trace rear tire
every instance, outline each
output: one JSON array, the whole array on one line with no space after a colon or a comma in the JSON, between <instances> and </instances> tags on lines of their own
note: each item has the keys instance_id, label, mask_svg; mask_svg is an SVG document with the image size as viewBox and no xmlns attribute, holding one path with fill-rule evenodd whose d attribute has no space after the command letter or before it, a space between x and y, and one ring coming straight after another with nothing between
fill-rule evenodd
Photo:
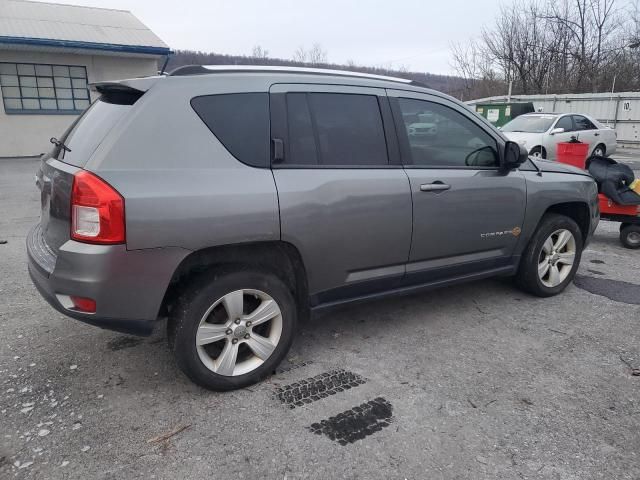
<instances>
[{"instance_id":1,"label":"rear tire","mask_svg":"<svg viewBox=\"0 0 640 480\"><path fill-rule=\"evenodd\" d=\"M636 249L640 248L640 225L632 224L626 224L620 231L620 240L622 244L625 248L632 249Z\"/></svg>"},{"instance_id":2,"label":"rear tire","mask_svg":"<svg viewBox=\"0 0 640 480\"><path fill-rule=\"evenodd\" d=\"M573 279L581 258L583 243L582 235L580 229L574 220L564 215L550 213L543 216L536 230L523 253L518 271L515 278L518 286L525 291L540 297L548 297L561 293Z\"/></svg>"},{"instance_id":3,"label":"rear tire","mask_svg":"<svg viewBox=\"0 0 640 480\"><path fill-rule=\"evenodd\" d=\"M168 331L169 346L173 351L178 367L195 383L210 390L223 391L242 388L258 382L271 374L287 353L292 343L297 322L297 311L295 302L289 288L277 277L269 273L249 270L218 272L200 277L189 285L179 299L169 320Z\"/></svg>"},{"instance_id":4,"label":"rear tire","mask_svg":"<svg viewBox=\"0 0 640 480\"><path fill-rule=\"evenodd\" d=\"M594 149L592 153L593 156L598 156L605 157L606 155L606 146L603 144L598 144Z\"/></svg>"},{"instance_id":5,"label":"rear tire","mask_svg":"<svg viewBox=\"0 0 640 480\"><path fill-rule=\"evenodd\" d=\"M531 149L531 150L528 155L538 158L545 159L547 158L546 151L543 147L538 146Z\"/></svg>"}]
</instances>

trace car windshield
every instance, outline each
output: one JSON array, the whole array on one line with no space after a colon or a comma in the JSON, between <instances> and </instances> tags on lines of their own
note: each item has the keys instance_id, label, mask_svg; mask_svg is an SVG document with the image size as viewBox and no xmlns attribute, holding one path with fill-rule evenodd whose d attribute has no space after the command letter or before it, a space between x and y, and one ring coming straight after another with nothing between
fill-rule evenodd
<instances>
[{"instance_id":1,"label":"car windshield","mask_svg":"<svg viewBox=\"0 0 640 480\"><path fill-rule=\"evenodd\" d=\"M502 131L507 132L516 132L539 133L545 132L549 129L556 117L549 115L539 115L531 116L523 115L512 120L502 127Z\"/></svg>"}]
</instances>

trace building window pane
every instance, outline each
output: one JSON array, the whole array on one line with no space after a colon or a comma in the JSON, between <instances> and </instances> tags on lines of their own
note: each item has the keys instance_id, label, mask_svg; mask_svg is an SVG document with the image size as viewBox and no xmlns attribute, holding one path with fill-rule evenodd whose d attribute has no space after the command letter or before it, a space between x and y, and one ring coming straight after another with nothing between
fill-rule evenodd
<instances>
[{"instance_id":1,"label":"building window pane","mask_svg":"<svg viewBox=\"0 0 640 480\"><path fill-rule=\"evenodd\" d=\"M83 110L89 107L90 103L88 100L76 100L74 101L75 109L78 110Z\"/></svg>"},{"instance_id":2,"label":"building window pane","mask_svg":"<svg viewBox=\"0 0 640 480\"><path fill-rule=\"evenodd\" d=\"M38 97L38 92L37 88L24 87L20 89L23 97Z\"/></svg>"},{"instance_id":3,"label":"building window pane","mask_svg":"<svg viewBox=\"0 0 640 480\"><path fill-rule=\"evenodd\" d=\"M70 89L63 89L57 88L56 90L57 96L57 98L68 99L72 98L72 90Z\"/></svg>"},{"instance_id":4,"label":"building window pane","mask_svg":"<svg viewBox=\"0 0 640 480\"><path fill-rule=\"evenodd\" d=\"M71 83L69 78L67 77L55 77L54 81L56 87L65 88L69 88L71 87Z\"/></svg>"},{"instance_id":5,"label":"building window pane","mask_svg":"<svg viewBox=\"0 0 640 480\"><path fill-rule=\"evenodd\" d=\"M1 63L0 64L0 74L16 75L17 73L17 69L15 64Z\"/></svg>"},{"instance_id":6,"label":"building window pane","mask_svg":"<svg viewBox=\"0 0 640 480\"><path fill-rule=\"evenodd\" d=\"M3 97L5 110L9 111L18 110L28 110L36 114L38 110L47 111L44 113L54 113L60 110L71 113L84 110L90 106L90 98L87 86L87 75L85 67L77 66L19 63L0 63L0 90Z\"/></svg>"},{"instance_id":7,"label":"building window pane","mask_svg":"<svg viewBox=\"0 0 640 480\"><path fill-rule=\"evenodd\" d=\"M53 75L56 76L61 76L68 77L69 75L69 67L65 66L53 66Z\"/></svg>"},{"instance_id":8,"label":"building window pane","mask_svg":"<svg viewBox=\"0 0 640 480\"><path fill-rule=\"evenodd\" d=\"M19 85L18 81L18 77L14 75L0 75L0 85L5 86L17 86Z\"/></svg>"},{"instance_id":9,"label":"building window pane","mask_svg":"<svg viewBox=\"0 0 640 480\"><path fill-rule=\"evenodd\" d=\"M34 76L35 74L35 70L34 65L30 64L18 64L17 67L18 75L29 75Z\"/></svg>"},{"instance_id":10,"label":"building window pane","mask_svg":"<svg viewBox=\"0 0 640 480\"><path fill-rule=\"evenodd\" d=\"M79 99L84 99L88 98L88 91L85 89L75 89L74 88L73 93L74 98Z\"/></svg>"},{"instance_id":11,"label":"building window pane","mask_svg":"<svg viewBox=\"0 0 640 480\"><path fill-rule=\"evenodd\" d=\"M36 65L35 68L36 76L46 76L51 77L52 75L52 66L50 65Z\"/></svg>"},{"instance_id":12,"label":"building window pane","mask_svg":"<svg viewBox=\"0 0 640 480\"><path fill-rule=\"evenodd\" d=\"M49 77L38 77L37 79L37 83L39 87L53 87L53 79Z\"/></svg>"},{"instance_id":13,"label":"building window pane","mask_svg":"<svg viewBox=\"0 0 640 480\"><path fill-rule=\"evenodd\" d=\"M86 78L86 72L84 67L71 67L69 68L70 72L70 76L76 78Z\"/></svg>"},{"instance_id":14,"label":"building window pane","mask_svg":"<svg viewBox=\"0 0 640 480\"><path fill-rule=\"evenodd\" d=\"M20 85L23 87L35 87L37 83L36 82L36 77L22 76L20 78Z\"/></svg>"},{"instance_id":15,"label":"building window pane","mask_svg":"<svg viewBox=\"0 0 640 480\"><path fill-rule=\"evenodd\" d=\"M5 98L4 100L4 104L6 109L11 109L18 110L22 109L22 104L20 99L11 99Z\"/></svg>"},{"instance_id":16,"label":"building window pane","mask_svg":"<svg viewBox=\"0 0 640 480\"><path fill-rule=\"evenodd\" d=\"M42 99L40 100L41 108L43 109L57 110L57 103L55 99Z\"/></svg>"},{"instance_id":17,"label":"building window pane","mask_svg":"<svg viewBox=\"0 0 640 480\"><path fill-rule=\"evenodd\" d=\"M20 96L20 91L19 87L11 87L3 86L2 89L2 93L5 98L19 98Z\"/></svg>"},{"instance_id":18,"label":"building window pane","mask_svg":"<svg viewBox=\"0 0 640 480\"><path fill-rule=\"evenodd\" d=\"M39 97L51 98L55 98L55 90L52 88L40 88L38 89L39 95Z\"/></svg>"},{"instance_id":19,"label":"building window pane","mask_svg":"<svg viewBox=\"0 0 640 480\"><path fill-rule=\"evenodd\" d=\"M58 100L58 108L62 110L73 110L74 106L73 104L73 100Z\"/></svg>"},{"instance_id":20,"label":"building window pane","mask_svg":"<svg viewBox=\"0 0 640 480\"><path fill-rule=\"evenodd\" d=\"M40 107L39 100L35 99L24 99L22 100L24 109L39 109Z\"/></svg>"}]
</instances>

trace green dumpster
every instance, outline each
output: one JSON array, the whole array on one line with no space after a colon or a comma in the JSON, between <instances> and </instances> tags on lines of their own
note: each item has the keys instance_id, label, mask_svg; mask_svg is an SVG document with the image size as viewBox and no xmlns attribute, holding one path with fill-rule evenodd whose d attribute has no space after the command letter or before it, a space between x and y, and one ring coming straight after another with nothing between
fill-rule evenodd
<instances>
[{"instance_id":1,"label":"green dumpster","mask_svg":"<svg viewBox=\"0 0 640 480\"><path fill-rule=\"evenodd\" d=\"M496 126L498 127L502 126L514 118L525 113L530 113L535 111L534 107L532 102L510 102L508 103L488 103L476 104L476 111Z\"/></svg>"}]
</instances>

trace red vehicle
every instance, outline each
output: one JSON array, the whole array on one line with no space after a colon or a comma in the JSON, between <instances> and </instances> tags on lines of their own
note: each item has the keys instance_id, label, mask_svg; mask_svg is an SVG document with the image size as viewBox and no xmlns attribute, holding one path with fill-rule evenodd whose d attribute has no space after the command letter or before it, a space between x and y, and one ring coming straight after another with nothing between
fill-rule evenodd
<instances>
[{"instance_id":1,"label":"red vehicle","mask_svg":"<svg viewBox=\"0 0 640 480\"><path fill-rule=\"evenodd\" d=\"M600 218L604 220L620 222L620 240L623 246L627 248L634 249L640 248L640 205L624 205L617 203L603 193L599 193L599 198ZM558 144L557 149L557 161L584 169L589 151L589 144L576 142L568 142ZM630 180L628 176L630 175L632 180L632 172L628 168L627 182ZM616 194L615 190L611 191L612 197ZM599 186L601 186L597 176L593 175L599 183ZM601 160L608 160L601 157L595 157ZM617 163L609 159L612 164ZM590 172L593 173L589 167Z\"/></svg>"},{"instance_id":2,"label":"red vehicle","mask_svg":"<svg viewBox=\"0 0 640 480\"><path fill-rule=\"evenodd\" d=\"M640 248L640 206L634 205L620 205L615 203L603 194L599 194L600 218L606 220L620 222L620 241L626 248L635 249Z\"/></svg>"}]
</instances>

